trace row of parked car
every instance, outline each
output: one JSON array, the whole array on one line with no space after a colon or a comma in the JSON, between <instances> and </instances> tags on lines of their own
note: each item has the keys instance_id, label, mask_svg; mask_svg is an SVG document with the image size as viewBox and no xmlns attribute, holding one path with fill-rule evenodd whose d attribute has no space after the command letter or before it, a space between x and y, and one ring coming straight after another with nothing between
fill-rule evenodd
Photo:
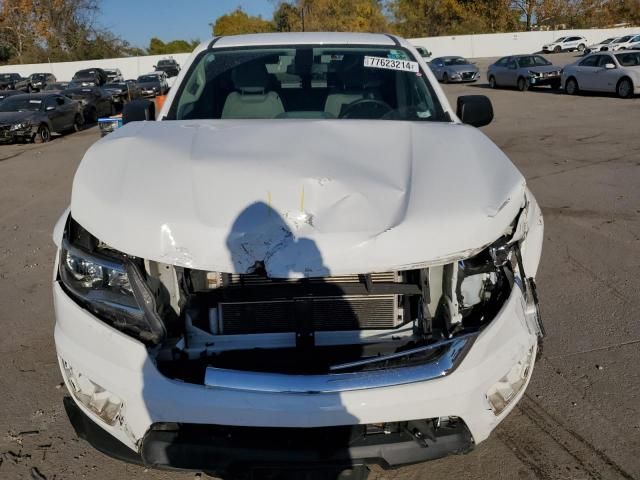
<instances>
[{"instance_id":1,"label":"row of parked car","mask_svg":"<svg viewBox=\"0 0 640 480\"><path fill-rule=\"evenodd\" d=\"M589 45L585 37L579 36L567 36L561 37L550 43L543 45L542 50L545 53L557 53L574 51L583 52L587 54L602 51L611 51L640 49L640 33L608 38L596 44Z\"/></svg>"},{"instance_id":2,"label":"row of parked car","mask_svg":"<svg viewBox=\"0 0 640 480\"><path fill-rule=\"evenodd\" d=\"M622 98L629 98L640 93L640 49L632 50L620 48L600 49L588 54L572 64L562 67L554 65L541 55L533 54L504 56L489 66L487 72L487 80L491 88L506 87L515 87L522 91L535 87L548 86L554 89L563 88L567 94L574 95L582 91L607 92L616 94ZM436 57L428 63L437 80L444 83L457 82L476 82L481 76L478 66L462 57L456 56Z\"/></svg>"},{"instance_id":3,"label":"row of parked car","mask_svg":"<svg viewBox=\"0 0 640 480\"><path fill-rule=\"evenodd\" d=\"M75 73L71 81L58 81L52 73L35 73L25 78L15 73L0 74L0 141L26 141L45 142L49 140L52 132L61 133L80 129L83 125L96 123L100 117L108 117L117 114L127 102L141 98L150 98L166 94L169 89L169 78L177 76L181 67L172 59L164 59L154 66L155 72L140 76L136 79L125 80L119 69L88 68Z\"/></svg>"}]
</instances>

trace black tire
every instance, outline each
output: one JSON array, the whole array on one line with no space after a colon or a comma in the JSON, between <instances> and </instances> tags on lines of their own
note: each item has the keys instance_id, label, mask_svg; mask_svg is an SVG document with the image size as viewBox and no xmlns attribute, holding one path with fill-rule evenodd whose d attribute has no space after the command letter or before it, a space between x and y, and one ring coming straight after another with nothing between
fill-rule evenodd
<instances>
[{"instance_id":1,"label":"black tire","mask_svg":"<svg viewBox=\"0 0 640 480\"><path fill-rule=\"evenodd\" d=\"M97 123L98 117L97 111L93 106L86 111L85 117L86 123L88 123L92 124Z\"/></svg>"},{"instance_id":2,"label":"black tire","mask_svg":"<svg viewBox=\"0 0 640 480\"><path fill-rule=\"evenodd\" d=\"M31 85L29 85L31 84L27 85L27 93L31 93L33 90Z\"/></svg>"},{"instance_id":3,"label":"black tire","mask_svg":"<svg viewBox=\"0 0 640 480\"><path fill-rule=\"evenodd\" d=\"M33 142L36 143L46 143L50 141L51 137L51 133L49 127L45 124L41 124L38 129L35 135L34 133Z\"/></svg>"},{"instance_id":4,"label":"black tire","mask_svg":"<svg viewBox=\"0 0 640 480\"><path fill-rule=\"evenodd\" d=\"M616 91L617 95L621 98L629 98L633 97L634 87L633 82L627 77L621 79L618 83L616 87Z\"/></svg>"},{"instance_id":5,"label":"black tire","mask_svg":"<svg viewBox=\"0 0 640 480\"><path fill-rule=\"evenodd\" d=\"M83 126L84 121L81 115L79 113L74 117L73 131L77 132L81 130Z\"/></svg>"},{"instance_id":6,"label":"black tire","mask_svg":"<svg viewBox=\"0 0 640 480\"><path fill-rule=\"evenodd\" d=\"M561 53L562 50L560 46L556 46L553 51L553 52L557 54L557 53Z\"/></svg>"},{"instance_id":7,"label":"black tire","mask_svg":"<svg viewBox=\"0 0 640 480\"><path fill-rule=\"evenodd\" d=\"M446 72L443 74L442 81L443 83L448 84L449 82L449 78L447 73Z\"/></svg>"},{"instance_id":8,"label":"black tire","mask_svg":"<svg viewBox=\"0 0 640 480\"><path fill-rule=\"evenodd\" d=\"M577 48L578 52L583 52L585 50L586 46L583 44L579 44Z\"/></svg>"},{"instance_id":9,"label":"black tire","mask_svg":"<svg viewBox=\"0 0 640 480\"><path fill-rule=\"evenodd\" d=\"M519 77L517 83L517 87L519 91L523 92L528 90L530 85L529 84L528 80L523 77Z\"/></svg>"},{"instance_id":10,"label":"black tire","mask_svg":"<svg viewBox=\"0 0 640 480\"><path fill-rule=\"evenodd\" d=\"M498 85L494 76L492 75L490 75L488 80L489 82L489 87L493 89L497 88L498 86Z\"/></svg>"},{"instance_id":11,"label":"black tire","mask_svg":"<svg viewBox=\"0 0 640 480\"><path fill-rule=\"evenodd\" d=\"M577 81L574 77L571 77L566 81L565 86L565 92L569 95L577 95L579 92L579 87Z\"/></svg>"}]
</instances>

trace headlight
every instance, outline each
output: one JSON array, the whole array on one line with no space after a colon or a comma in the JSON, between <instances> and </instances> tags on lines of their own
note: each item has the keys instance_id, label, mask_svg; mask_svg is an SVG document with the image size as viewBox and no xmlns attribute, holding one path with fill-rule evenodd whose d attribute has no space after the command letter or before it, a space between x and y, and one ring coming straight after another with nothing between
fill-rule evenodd
<instances>
[{"instance_id":1,"label":"headlight","mask_svg":"<svg viewBox=\"0 0 640 480\"><path fill-rule=\"evenodd\" d=\"M10 131L14 131L21 130L25 129L29 127L29 124L27 123L19 123L15 124L10 127Z\"/></svg>"},{"instance_id":2,"label":"headlight","mask_svg":"<svg viewBox=\"0 0 640 480\"><path fill-rule=\"evenodd\" d=\"M116 328L147 343L158 344L164 337L166 330L157 308L155 296L145 281L142 270L136 263L136 259L124 255L99 245L98 241L71 219L68 223L60 253L59 268L59 277L67 292L84 307L102 320Z\"/></svg>"}]
</instances>

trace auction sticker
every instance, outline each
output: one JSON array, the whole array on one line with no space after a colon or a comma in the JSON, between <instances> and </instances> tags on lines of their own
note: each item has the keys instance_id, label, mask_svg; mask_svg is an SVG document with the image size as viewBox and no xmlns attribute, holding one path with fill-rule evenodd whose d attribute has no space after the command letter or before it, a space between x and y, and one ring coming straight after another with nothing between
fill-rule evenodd
<instances>
[{"instance_id":1,"label":"auction sticker","mask_svg":"<svg viewBox=\"0 0 640 480\"><path fill-rule=\"evenodd\" d=\"M380 57L364 56L364 66L371 68L378 68L394 70L406 71L415 73L419 72L419 66L417 62L405 60L392 59Z\"/></svg>"}]
</instances>

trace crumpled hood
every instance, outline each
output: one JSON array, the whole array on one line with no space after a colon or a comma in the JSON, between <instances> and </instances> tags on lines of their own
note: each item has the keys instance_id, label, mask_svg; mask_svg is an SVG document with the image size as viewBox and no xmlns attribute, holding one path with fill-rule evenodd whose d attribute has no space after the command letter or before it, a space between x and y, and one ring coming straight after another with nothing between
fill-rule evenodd
<instances>
[{"instance_id":1,"label":"crumpled hood","mask_svg":"<svg viewBox=\"0 0 640 480\"><path fill-rule=\"evenodd\" d=\"M35 119L38 116L39 112L27 111L23 111L19 112L0 112L0 124L6 125Z\"/></svg>"},{"instance_id":2,"label":"crumpled hood","mask_svg":"<svg viewBox=\"0 0 640 480\"><path fill-rule=\"evenodd\" d=\"M95 237L128 254L190 268L245 273L261 261L271 277L323 276L411 268L465 257L497 239L509 226L524 202L524 179L503 153L478 130L464 125L422 122L338 120L206 120L131 123L97 142L87 151L74 179L70 214Z\"/></svg>"}]
</instances>

